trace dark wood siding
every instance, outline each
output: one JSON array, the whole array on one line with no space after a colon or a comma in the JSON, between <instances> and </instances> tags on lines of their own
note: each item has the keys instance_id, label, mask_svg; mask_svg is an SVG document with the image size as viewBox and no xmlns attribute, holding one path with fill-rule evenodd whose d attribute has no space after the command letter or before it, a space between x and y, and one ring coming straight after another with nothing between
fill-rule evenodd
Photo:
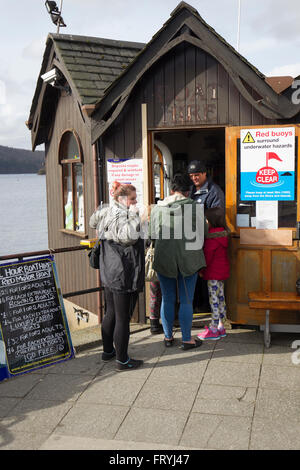
<instances>
[{"instance_id":1,"label":"dark wood siding","mask_svg":"<svg viewBox=\"0 0 300 470\"><path fill-rule=\"evenodd\" d=\"M46 148L46 167L48 214L48 230L49 248L56 248L76 246L80 245L80 237L62 232L63 227L62 176L62 169L58 162L58 149L61 136L65 130L72 129L76 131L81 142L84 162L83 167L85 216L85 231L89 238L95 238L95 231L88 226L90 216L94 210L94 189L92 148L87 130L77 103L72 96L60 98L58 105L51 139ZM97 271L89 267L87 251L81 251L59 254L55 255L61 287L63 293L90 288L97 286ZM88 294L83 296L72 297L69 300L97 314L97 294Z\"/></svg>"},{"instance_id":2,"label":"dark wood siding","mask_svg":"<svg viewBox=\"0 0 300 470\"><path fill-rule=\"evenodd\" d=\"M241 94L224 68L211 55L192 45L185 43L180 45L160 59L144 76L133 91L129 101L120 115L104 136L105 158L141 158L141 103L147 103L147 110L148 128L153 130L215 126L233 126L271 124L276 123L263 117ZM243 83L246 89L257 101L261 98L247 84Z\"/></svg>"}]
</instances>

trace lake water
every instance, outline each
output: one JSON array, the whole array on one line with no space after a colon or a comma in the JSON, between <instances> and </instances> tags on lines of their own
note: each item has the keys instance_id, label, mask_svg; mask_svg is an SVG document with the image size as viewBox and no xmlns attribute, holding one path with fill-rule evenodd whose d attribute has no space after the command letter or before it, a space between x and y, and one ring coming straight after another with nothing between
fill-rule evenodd
<instances>
[{"instance_id":1,"label":"lake water","mask_svg":"<svg viewBox=\"0 0 300 470\"><path fill-rule=\"evenodd\" d=\"M16 174L10 175L4 174L0 174L0 255L5 255L44 250L48 248L47 214L46 193L46 179L45 175L28 174Z\"/></svg>"}]
</instances>

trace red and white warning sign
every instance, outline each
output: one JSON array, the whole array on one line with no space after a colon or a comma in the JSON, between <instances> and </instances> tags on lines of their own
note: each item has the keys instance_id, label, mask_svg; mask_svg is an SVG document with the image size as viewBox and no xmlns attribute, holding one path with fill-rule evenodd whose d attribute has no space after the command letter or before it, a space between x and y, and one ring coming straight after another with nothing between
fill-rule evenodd
<instances>
[{"instance_id":1,"label":"red and white warning sign","mask_svg":"<svg viewBox=\"0 0 300 470\"><path fill-rule=\"evenodd\" d=\"M295 131L294 127L278 128L242 129L240 134L241 150L240 158L241 176L241 200L294 200L295 194Z\"/></svg>"}]
</instances>

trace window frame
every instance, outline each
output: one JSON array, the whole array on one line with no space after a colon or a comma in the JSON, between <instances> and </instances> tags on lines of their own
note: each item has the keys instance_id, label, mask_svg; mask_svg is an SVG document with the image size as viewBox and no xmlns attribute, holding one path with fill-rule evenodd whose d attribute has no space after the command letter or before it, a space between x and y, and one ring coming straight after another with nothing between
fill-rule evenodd
<instances>
[{"instance_id":1,"label":"window frame","mask_svg":"<svg viewBox=\"0 0 300 470\"><path fill-rule=\"evenodd\" d=\"M80 139L78 133L73 129L67 129L62 132L59 142L58 153L58 162L61 168L61 183L62 205L62 226L63 228L59 231L66 233L78 236L82 238L86 238L86 213L85 209L84 170L84 162L82 148ZM73 229L71 230L66 228L65 199L64 176L64 166L70 165L71 172L72 192L72 200L73 222ZM79 163L81 165L82 175L83 204L84 230L82 231L76 230L76 216L78 208L78 204L76 186L76 176L74 166ZM75 139L77 146L78 158L63 158L62 154L64 150L63 146L65 145L64 139L66 138L67 134L71 134Z\"/></svg>"}]
</instances>

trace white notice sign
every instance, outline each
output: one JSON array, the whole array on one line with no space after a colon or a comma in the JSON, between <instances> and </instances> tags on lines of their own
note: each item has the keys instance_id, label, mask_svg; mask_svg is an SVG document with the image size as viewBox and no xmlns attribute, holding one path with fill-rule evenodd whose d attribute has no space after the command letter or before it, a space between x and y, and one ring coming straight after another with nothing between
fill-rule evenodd
<instances>
[{"instance_id":1,"label":"white notice sign","mask_svg":"<svg viewBox=\"0 0 300 470\"><path fill-rule=\"evenodd\" d=\"M142 159L122 159L117 161L113 160L107 160L107 178L109 185L109 197L111 203L112 197L112 183L116 181L122 184L131 184L136 187L137 196L137 200L139 205L143 204L143 163Z\"/></svg>"},{"instance_id":2,"label":"white notice sign","mask_svg":"<svg viewBox=\"0 0 300 470\"><path fill-rule=\"evenodd\" d=\"M278 229L278 201L256 201L256 229Z\"/></svg>"}]
</instances>

